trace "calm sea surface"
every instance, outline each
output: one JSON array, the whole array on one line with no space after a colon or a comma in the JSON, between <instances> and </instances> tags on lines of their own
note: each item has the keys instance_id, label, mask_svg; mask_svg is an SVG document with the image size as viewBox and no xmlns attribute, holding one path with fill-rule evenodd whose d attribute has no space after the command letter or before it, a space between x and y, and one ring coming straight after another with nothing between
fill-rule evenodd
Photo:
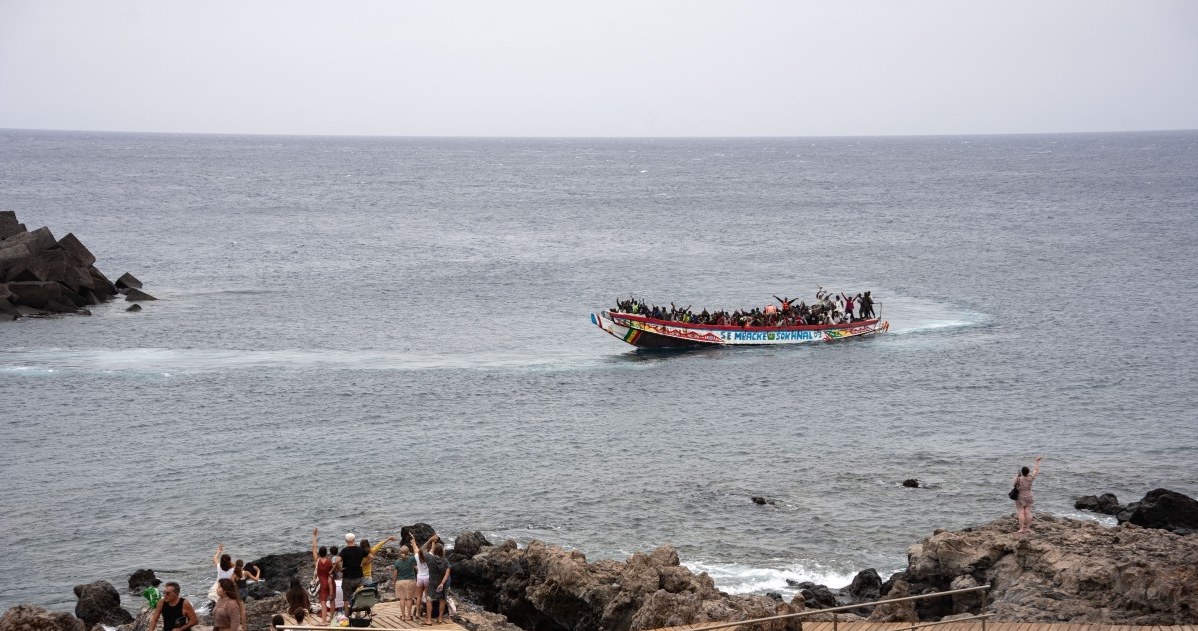
<instances>
[{"instance_id":1,"label":"calm sea surface","mask_svg":"<svg viewBox=\"0 0 1198 631\"><path fill-rule=\"evenodd\" d=\"M965 528L1012 512L1006 493L1016 468L1044 454L1036 509L1075 516L1071 496L1111 491L1128 502L1159 486L1198 496L1198 316L1198 132L974 137L540 140L263 137L32 132L0 130L0 204L31 226L79 236L111 279L130 270L161 300L132 315L123 302L99 306L93 316L0 322L0 559L0 609L25 601L70 610L73 584L106 578L121 587L131 570L150 566L196 595L208 589L217 542L242 559L305 548L311 529L378 538L419 520L449 535L478 528L494 541L539 539L610 559L671 542L692 569L706 570L727 592L787 591L786 577L841 586L867 566L886 574L905 566L905 549L938 528ZM767 304L774 295L810 298L819 286L855 292L873 289L892 334L838 345L710 350L671 354L641 353L590 326L587 314L631 293L654 303L730 308ZM775 499L775 506L755 506L753 494ZM928 488L901 487L912 476Z\"/></svg>"}]
</instances>

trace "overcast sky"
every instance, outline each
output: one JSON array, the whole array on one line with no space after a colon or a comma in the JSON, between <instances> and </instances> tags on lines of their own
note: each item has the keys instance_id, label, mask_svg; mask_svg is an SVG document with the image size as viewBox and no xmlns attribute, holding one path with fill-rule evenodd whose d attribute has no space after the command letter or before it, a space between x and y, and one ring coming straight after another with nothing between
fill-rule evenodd
<instances>
[{"instance_id":1,"label":"overcast sky","mask_svg":"<svg viewBox=\"0 0 1198 631\"><path fill-rule=\"evenodd\" d=\"M1056 132L1198 128L1198 0L858 1L683 0L679 1L468 0L426 1L0 0L0 128L19 128L239 133L474 136L775 136Z\"/></svg>"}]
</instances>

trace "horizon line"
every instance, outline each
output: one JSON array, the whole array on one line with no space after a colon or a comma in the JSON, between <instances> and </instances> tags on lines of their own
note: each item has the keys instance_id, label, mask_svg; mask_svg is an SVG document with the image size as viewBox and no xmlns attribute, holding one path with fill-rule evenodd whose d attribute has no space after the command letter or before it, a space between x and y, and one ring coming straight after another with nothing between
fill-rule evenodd
<instances>
[{"instance_id":1,"label":"horizon line","mask_svg":"<svg viewBox=\"0 0 1198 631\"><path fill-rule=\"evenodd\" d=\"M583 140L675 140L698 139L783 139L806 138L913 138L1078 135L1190 132L1198 131L1198 128L1169 128L1080 131L930 133L844 134L790 135L675 135L653 136L620 135L598 136L542 135L446 135L424 134L346 134L322 133L234 132L158 131L97 129L0 127L1 132L48 132L147 135L230 136L323 138L385 138L408 139L489 139L522 140L572 139Z\"/></svg>"}]
</instances>

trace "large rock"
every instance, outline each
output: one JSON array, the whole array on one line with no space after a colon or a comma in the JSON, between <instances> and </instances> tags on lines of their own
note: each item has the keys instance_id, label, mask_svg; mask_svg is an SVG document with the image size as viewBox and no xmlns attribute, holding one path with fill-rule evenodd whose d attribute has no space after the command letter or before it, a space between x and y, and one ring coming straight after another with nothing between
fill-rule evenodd
<instances>
[{"instance_id":1,"label":"large rock","mask_svg":"<svg viewBox=\"0 0 1198 631\"><path fill-rule=\"evenodd\" d=\"M870 568L858 573L852 581L847 590L848 594L854 602L870 601L877 600L880 596L883 582L876 569Z\"/></svg>"},{"instance_id":2,"label":"large rock","mask_svg":"<svg viewBox=\"0 0 1198 631\"><path fill-rule=\"evenodd\" d=\"M271 554L252 561L246 565L257 567L261 572L261 576L266 587L275 592L285 592L288 588L291 577L301 578L301 582L306 586L313 573L313 565L311 551L299 553Z\"/></svg>"},{"instance_id":3,"label":"large rock","mask_svg":"<svg viewBox=\"0 0 1198 631\"><path fill-rule=\"evenodd\" d=\"M450 554L451 560L455 561L472 558L485 547L489 547L493 546L480 531L470 531L459 535L454 542L454 546Z\"/></svg>"},{"instance_id":4,"label":"large rock","mask_svg":"<svg viewBox=\"0 0 1198 631\"><path fill-rule=\"evenodd\" d=\"M82 620L87 629L91 629L98 624L109 626L117 626L133 621L133 616L120 606L120 595L112 584L106 581L96 581L89 584L83 584L74 586L74 592L78 600L75 607L75 616Z\"/></svg>"},{"instance_id":5,"label":"large rock","mask_svg":"<svg viewBox=\"0 0 1198 631\"><path fill-rule=\"evenodd\" d=\"M1183 494L1165 489L1154 489L1138 502L1129 503L1117 517L1120 523L1128 522L1140 526L1167 530L1183 535L1198 532L1198 501Z\"/></svg>"},{"instance_id":6,"label":"large rock","mask_svg":"<svg viewBox=\"0 0 1198 631\"><path fill-rule=\"evenodd\" d=\"M1099 496L1082 496L1075 498L1074 507L1080 510L1086 510L1111 515L1117 515L1125 509L1118 501L1116 495L1109 493L1104 493Z\"/></svg>"},{"instance_id":7,"label":"large rock","mask_svg":"<svg viewBox=\"0 0 1198 631\"><path fill-rule=\"evenodd\" d=\"M128 578L128 583L129 591L133 593L139 594L147 587L153 584L153 581L157 579L153 569L138 569L131 574Z\"/></svg>"},{"instance_id":8,"label":"large rock","mask_svg":"<svg viewBox=\"0 0 1198 631\"><path fill-rule=\"evenodd\" d=\"M409 545L412 535L416 538L418 545L423 545L436 531L429 525L425 523L419 522L408 526L401 527L400 532L401 544L405 545Z\"/></svg>"},{"instance_id":9,"label":"large rock","mask_svg":"<svg viewBox=\"0 0 1198 631\"><path fill-rule=\"evenodd\" d=\"M1016 535L1017 523L1012 515L981 526L960 531L941 531L909 548L906 575L913 593L949 590L963 577L992 586L987 596L987 611L1002 620L1140 625L1195 624L1198 620L1198 536L1183 537L1163 530L1148 529L1128 524L1111 528L1092 521L1083 521L1036 514L1031 535ZM951 597L922 602L917 608L922 619L957 614ZM893 589L888 598L898 597Z\"/></svg>"},{"instance_id":10,"label":"large rock","mask_svg":"<svg viewBox=\"0 0 1198 631\"><path fill-rule=\"evenodd\" d=\"M710 622L766 617L801 610L802 604L783 604L764 596L730 596L717 590L708 574L694 574L680 566L676 550L666 545L649 554L637 553L624 562L605 560L589 564L583 554L535 542L520 550L512 540L496 546L484 547L471 558L461 561L454 568L455 583L472 589L486 608L504 615L525 629L569 629L573 631L625 631ZM763 630L778 631L802 629L796 618L763 624Z\"/></svg>"},{"instance_id":11,"label":"large rock","mask_svg":"<svg viewBox=\"0 0 1198 631\"><path fill-rule=\"evenodd\" d=\"M920 621L915 606L916 600L896 603L886 603L876 606L868 619L873 622L908 622L912 623ZM898 580L893 585L886 600L905 598L912 595L910 586L905 580Z\"/></svg>"},{"instance_id":12,"label":"large rock","mask_svg":"<svg viewBox=\"0 0 1198 631\"><path fill-rule=\"evenodd\" d=\"M84 624L80 619L66 612L51 612L37 605L21 604L8 609L0 618L0 631L86 631Z\"/></svg>"}]
</instances>

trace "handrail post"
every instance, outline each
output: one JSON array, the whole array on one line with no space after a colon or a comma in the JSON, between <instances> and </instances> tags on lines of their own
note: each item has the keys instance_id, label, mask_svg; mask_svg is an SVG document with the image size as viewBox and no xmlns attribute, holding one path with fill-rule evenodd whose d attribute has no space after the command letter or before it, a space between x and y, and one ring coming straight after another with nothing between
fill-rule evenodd
<instances>
[{"instance_id":1,"label":"handrail post","mask_svg":"<svg viewBox=\"0 0 1198 631\"><path fill-rule=\"evenodd\" d=\"M987 606L987 595L988 589L982 589L981 592L981 607L978 613L983 615ZM986 618L982 618L982 631L986 631Z\"/></svg>"},{"instance_id":2,"label":"handrail post","mask_svg":"<svg viewBox=\"0 0 1198 631\"><path fill-rule=\"evenodd\" d=\"M835 612L833 612L833 631L837 631L838 629L838 614Z\"/></svg>"}]
</instances>

